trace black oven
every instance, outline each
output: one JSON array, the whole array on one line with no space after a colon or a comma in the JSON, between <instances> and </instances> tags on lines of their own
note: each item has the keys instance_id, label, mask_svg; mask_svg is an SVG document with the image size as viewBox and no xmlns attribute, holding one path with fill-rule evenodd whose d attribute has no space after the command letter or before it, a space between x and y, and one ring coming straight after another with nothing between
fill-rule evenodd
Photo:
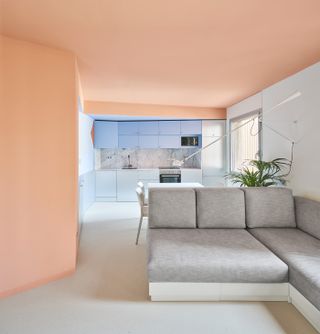
<instances>
[{"instance_id":1,"label":"black oven","mask_svg":"<svg viewBox=\"0 0 320 334\"><path fill-rule=\"evenodd\" d=\"M181 136L181 146L194 147L198 147L199 145L199 136Z\"/></svg>"},{"instance_id":2,"label":"black oven","mask_svg":"<svg viewBox=\"0 0 320 334\"><path fill-rule=\"evenodd\" d=\"M162 174L160 174L160 183L181 183L181 174L173 173L175 174L164 173Z\"/></svg>"}]
</instances>

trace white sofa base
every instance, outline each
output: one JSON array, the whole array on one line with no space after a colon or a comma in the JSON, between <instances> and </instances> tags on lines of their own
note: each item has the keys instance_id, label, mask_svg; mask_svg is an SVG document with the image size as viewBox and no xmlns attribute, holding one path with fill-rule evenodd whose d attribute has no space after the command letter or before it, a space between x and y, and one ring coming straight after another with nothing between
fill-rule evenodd
<instances>
[{"instance_id":1,"label":"white sofa base","mask_svg":"<svg viewBox=\"0 0 320 334\"><path fill-rule=\"evenodd\" d=\"M320 331L320 311L312 304L295 288L291 285L289 283L289 294L291 302L296 308L310 323L319 333Z\"/></svg>"},{"instance_id":2,"label":"white sofa base","mask_svg":"<svg viewBox=\"0 0 320 334\"><path fill-rule=\"evenodd\" d=\"M188 283L159 282L155 283L149 283L149 293L152 301L232 301L288 301L289 290L288 283L274 283L270 284L248 283Z\"/></svg>"},{"instance_id":3,"label":"white sofa base","mask_svg":"<svg viewBox=\"0 0 320 334\"><path fill-rule=\"evenodd\" d=\"M149 294L152 301L286 301L293 304L297 309L313 326L316 330L320 332L320 311L313 305L296 289L290 283L209 283L155 282L149 284Z\"/></svg>"}]
</instances>

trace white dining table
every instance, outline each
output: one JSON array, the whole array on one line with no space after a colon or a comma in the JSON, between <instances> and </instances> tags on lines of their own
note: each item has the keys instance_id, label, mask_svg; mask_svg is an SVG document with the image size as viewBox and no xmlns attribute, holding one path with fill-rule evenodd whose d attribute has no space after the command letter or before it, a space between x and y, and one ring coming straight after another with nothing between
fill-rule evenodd
<instances>
[{"instance_id":1,"label":"white dining table","mask_svg":"<svg viewBox=\"0 0 320 334\"><path fill-rule=\"evenodd\" d=\"M188 182L184 183L149 183L148 186L149 190L151 188L198 188L205 187L201 184L199 183L195 183Z\"/></svg>"}]
</instances>

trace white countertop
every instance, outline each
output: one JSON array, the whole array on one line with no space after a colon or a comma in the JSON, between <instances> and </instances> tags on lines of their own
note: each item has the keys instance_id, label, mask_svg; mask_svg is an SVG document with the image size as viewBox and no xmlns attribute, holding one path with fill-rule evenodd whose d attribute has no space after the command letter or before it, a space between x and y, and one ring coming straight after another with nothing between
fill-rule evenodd
<instances>
[{"instance_id":1,"label":"white countertop","mask_svg":"<svg viewBox=\"0 0 320 334\"><path fill-rule=\"evenodd\" d=\"M98 168L100 169L96 169L96 171L121 171L125 170L136 171L144 171L155 170L159 170L159 168L133 168L129 169L125 168ZM180 170L201 170L201 168L180 168Z\"/></svg>"},{"instance_id":2,"label":"white countertop","mask_svg":"<svg viewBox=\"0 0 320 334\"><path fill-rule=\"evenodd\" d=\"M149 190L151 188L199 188L204 187L202 184L198 183L191 183L188 182L184 183L149 183L148 186Z\"/></svg>"}]
</instances>

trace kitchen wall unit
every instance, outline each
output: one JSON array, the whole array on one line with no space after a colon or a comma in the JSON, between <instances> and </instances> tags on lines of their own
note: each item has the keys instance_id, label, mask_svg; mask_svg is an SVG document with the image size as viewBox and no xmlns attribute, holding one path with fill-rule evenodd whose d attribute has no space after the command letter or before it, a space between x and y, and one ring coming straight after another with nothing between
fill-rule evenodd
<instances>
[{"instance_id":1,"label":"kitchen wall unit","mask_svg":"<svg viewBox=\"0 0 320 334\"><path fill-rule=\"evenodd\" d=\"M226 173L226 139L224 138L212 145L202 151L201 158L201 163L203 179L203 184L208 186L215 185L213 182L218 176L221 183L221 179ZM223 120L210 120L206 121L202 121L202 146L204 147L225 134L226 130L226 122Z\"/></svg>"},{"instance_id":2,"label":"kitchen wall unit","mask_svg":"<svg viewBox=\"0 0 320 334\"><path fill-rule=\"evenodd\" d=\"M139 136L137 135L119 135L118 142L118 146L121 148L139 148Z\"/></svg>"},{"instance_id":3,"label":"kitchen wall unit","mask_svg":"<svg viewBox=\"0 0 320 334\"><path fill-rule=\"evenodd\" d=\"M183 135L197 134L201 134L202 132L202 122L198 120L196 121L182 121L181 124L181 129L180 133Z\"/></svg>"},{"instance_id":4,"label":"kitchen wall unit","mask_svg":"<svg viewBox=\"0 0 320 334\"><path fill-rule=\"evenodd\" d=\"M180 136L174 135L161 135L163 136L159 136L159 148L180 148L181 146L180 140Z\"/></svg>"},{"instance_id":5,"label":"kitchen wall unit","mask_svg":"<svg viewBox=\"0 0 320 334\"><path fill-rule=\"evenodd\" d=\"M117 148L118 146L118 124L117 122L95 121L94 124L94 144L95 148Z\"/></svg>"},{"instance_id":6,"label":"kitchen wall unit","mask_svg":"<svg viewBox=\"0 0 320 334\"><path fill-rule=\"evenodd\" d=\"M173 135L180 134L181 132L181 121L159 121L159 134L162 135Z\"/></svg>"},{"instance_id":7,"label":"kitchen wall unit","mask_svg":"<svg viewBox=\"0 0 320 334\"><path fill-rule=\"evenodd\" d=\"M143 149L144 148L159 148L159 136L157 135L139 135L138 140L138 147Z\"/></svg>"},{"instance_id":8,"label":"kitchen wall unit","mask_svg":"<svg viewBox=\"0 0 320 334\"><path fill-rule=\"evenodd\" d=\"M117 122L118 124L118 129L119 135L137 135L139 132L139 123L137 122ZM116 123L115 121L114 123Z\"/></svg>"},{"instance_id":9,"label":"kitchen wall unit","mask_svg":"<svg viewBox=\"0 0 320 334\"><path fill-rule=\"evenodd\" d=\"M157 121L140 121L142 122L138 122L138 127L140 136L141 135L158 135L159 133L159 122Z\"/></svg>"},{"instance_id":10,"label":"kitchen wall unit","mask_svg":"<svg viewBox=\"0 0 320 334\"><path fill-rule=\"evenodd\" d=\"M95 121L95 148L181 148L181 135L201 135L201 125L202 121L191 121L187 120L185 121L131 121L127 122Z\"/></svg>"}]
</instances>

